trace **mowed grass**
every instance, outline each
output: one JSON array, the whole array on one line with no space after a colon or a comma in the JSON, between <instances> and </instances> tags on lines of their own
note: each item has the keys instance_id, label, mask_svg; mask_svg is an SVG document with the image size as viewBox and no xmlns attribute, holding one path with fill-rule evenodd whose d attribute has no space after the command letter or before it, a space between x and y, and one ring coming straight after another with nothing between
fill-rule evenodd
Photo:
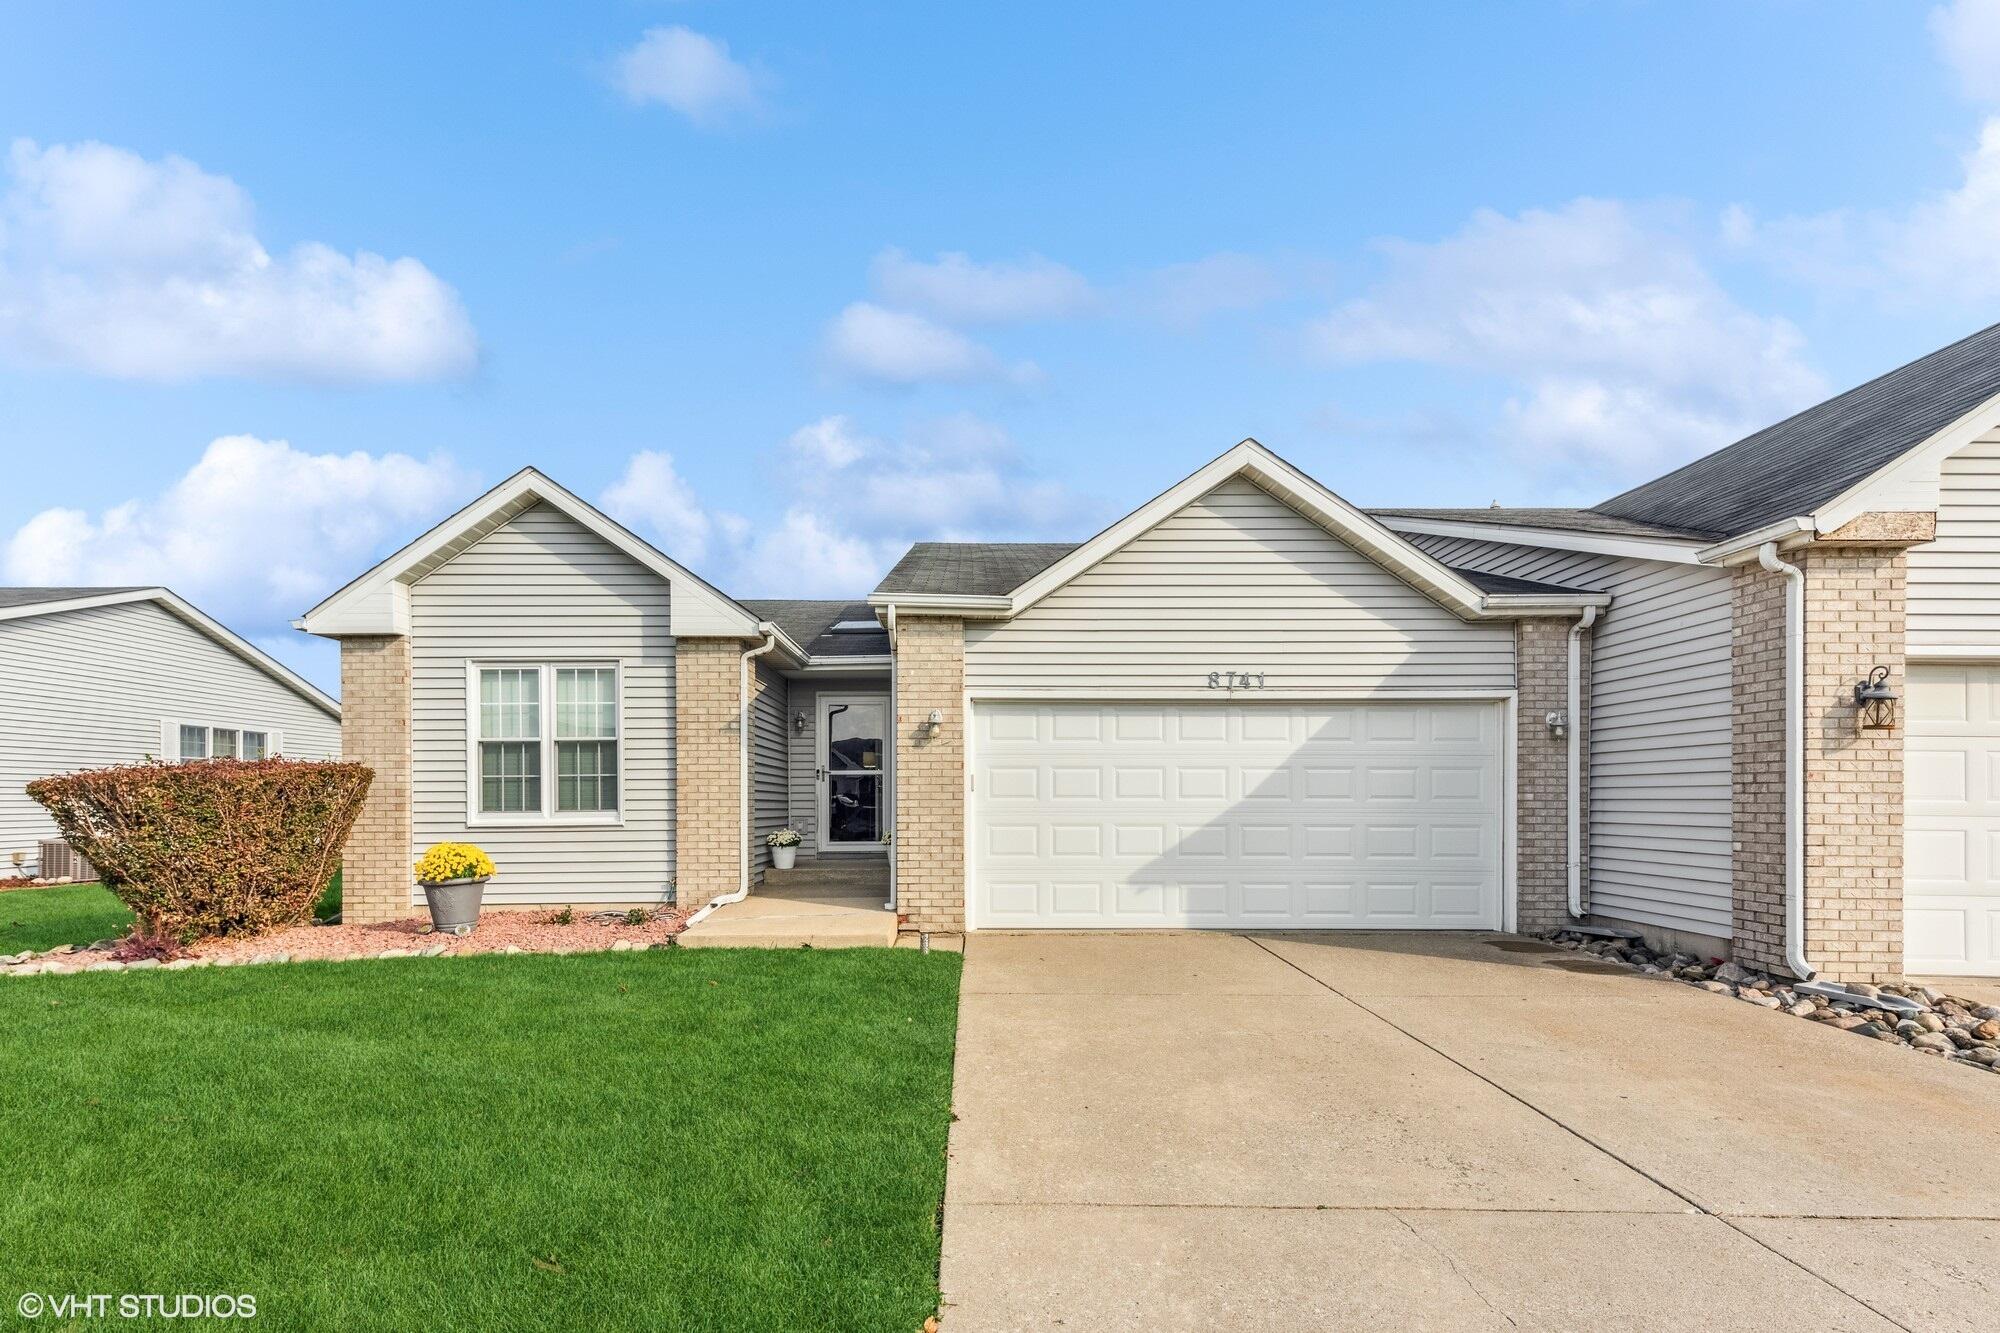
<instances>
[{"instance_id":1,"label":"mowed grass","mask_svg":"<svg viewBox=\"0 0 2000 1333\"><path fill-rule=\"evenodd\" d=\"M97 883L0 891L0 954L45 950L65 944L87 944L100 939L123 935L130 927L134 916L115 895ZM322 920L340 910L342 877L338 871L313 911Z\"/></svg>"},{"instance_id":2,"label":"mowed grass","mask_svg":"<svg viewBox=\"0 0 2000 1333\"><path fill-rule=\"evenodd\" d=\"M97 883L8 890L0 893L0 955L32 950L39 951L65 944L86 944L99 939L121 935L130 927L134 915L110 892Z\"/></svg>"},{"instance_id":3,"label":"mowed grass","mask_svg":"<svg viewBox=\"0 0 2000 1333\"><path fill-rule=\"evenodd\" d=\"M254 1293L259 1327L333 1329L917 1329L935 1305L959 957L938 951L667 951L611 954L392 960L135 974L92 974L0 980L0 1140L6 1144L7 1185L0 1198L0 1292Z\"/></svg>"}]
</instances>

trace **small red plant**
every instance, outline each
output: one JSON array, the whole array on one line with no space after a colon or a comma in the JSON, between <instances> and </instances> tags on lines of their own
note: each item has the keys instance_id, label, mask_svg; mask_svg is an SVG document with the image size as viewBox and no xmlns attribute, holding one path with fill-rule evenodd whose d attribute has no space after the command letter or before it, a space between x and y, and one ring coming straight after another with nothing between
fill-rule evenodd
<instances>
[{"instance_id":1,"label":"small red plant","mask_svg":"<svg viewBox=\"0 0 2000 1333\"><path fill-rule=\"evenodd\" d=\"M187 951L180 941L170 936L161 934L149 935L136 929L118 942L109 955L113 961L130 962L152 959L165 962L184 956Z\"/></svg>"}]
</instances>

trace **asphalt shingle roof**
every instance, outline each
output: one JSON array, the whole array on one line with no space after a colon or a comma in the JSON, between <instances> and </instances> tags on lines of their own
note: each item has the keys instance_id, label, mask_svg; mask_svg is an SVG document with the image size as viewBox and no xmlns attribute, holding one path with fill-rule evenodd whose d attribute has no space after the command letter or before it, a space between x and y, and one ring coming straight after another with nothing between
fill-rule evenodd
<instances>
[{"instance_id":1,"label":"asphalt shingle roof","mask_svg":"<svg viewBox=\"0 0 2000 1333\"><path fill-rule=\"evenodd\" d=\"M1588 509L1532 507L1490 507L1486 508L1405 508L1371 509L1369 513L1378 518L1398 517L1590 533L1601 535L1647 538L1708 538L1708 533L1641 522L1603 514Z\"/></svg>"},{"instance_id":2,"label":"asphalt shingle roof","mask_svg":"<svg viewBox=\"0 0 2000 1333\"><path fill-rule=\"evenodd\" d=\"M1704 530L1720 537L1741 534L1790 517L1808 515L1988 399L2000 394L2000 323L1900 367L1685 466L1594 506L1593 512L1618 518Z\"/></svg>"},{"instance_id":3,"label":"asphalt shingle roof","mask_svg":"<svg viewBox=\"0 0 2000 1333\"><path fill-rule=\"evenodd\" d=\"M815 658L888 655L889 648L886 630L880 627L873 609L863 601L786 599L744 600L740 603L761 619L774 623ZM875 627L869 630L832 631L835 623L859 621Z\"/></svg>"},{"instance_id":4,"label":"asphalt shingle roof","mask_svg":"<svg viewBox=\"0 0 2000 1333\"><path fill-rule=\"evenodd\" d=\"M141 591L141 587L96 586L92 587L22 587L0 588L0 608L9 608L46 603L59 602L110 594Z\"/></svg>"},{"instance_id":5,"label":"asphalt shingle roof","mask_svg":"<svg viewBox=\"0 0 2000 1333\"><path fill-rule=\"evenodd\" d=\"M1447 566L1456 574L1483 592L1498 593L1568 594L1584 590L1459 567Z\"/></svg>"},{"instance_id":6,"label":"asphalt shingle roof","mask_svg":"<svg viewBox=\"0 0 2000 1333\"><path fill-rule=\"evenodd\" d=\"M934 594L968 596L1005 595L1077 548L1077 543L971 543L921 542L914 544L876 587L876 594Z\"/></svg>"}]
</instances>

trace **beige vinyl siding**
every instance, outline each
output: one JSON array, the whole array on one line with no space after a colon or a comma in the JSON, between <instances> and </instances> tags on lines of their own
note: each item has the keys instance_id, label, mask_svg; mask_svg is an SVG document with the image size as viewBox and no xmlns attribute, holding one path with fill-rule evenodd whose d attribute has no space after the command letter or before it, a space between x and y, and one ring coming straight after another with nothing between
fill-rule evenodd
<instances>
[{"instance_id":1,"label":"beige vinyl siding","mask_svg":"<svg viewBox=\"0 0 2000 1333\"><path fill-rule=\"evenodd\" d=\"M1613 602L1593 629L1589 707L1591 735L1589 770L1588 906L1593 914L1727 939L1731 930L1731 574L1705 567L1420 534L1413 542L1448 564L1612 594Z\"/></svg>"},{"instance_id":2,"label":"beige vinyl siding","mask_svg":"<svg viewBox=\"0 0 2000 1333\"><path fill-rule=\"evenodd\" d=\"M787 824L789 811L788 779L789 683L784 677L759 660L755 664L757 676L752 703L752 786L753 794L752 867L758 880L771 861L766 836Z\"/></svg>"},{"instance_id":3,"label":"beige vinyl siding","mask_svg":"<svg viewBox=\"0 0 2000 1333\"><path fill-rule=\"evenodd\" d=\"M966 624L966 677L969 690L1187 691L1204 688L1211 670L1264 672L1270 690L1506 690L1513 686L1513 630L1506 622L1467 623L1266 492L1238 477L1194 501L1008 622Z\"/></svg>"},{"instance_id":4,"label":"beige vinyl siding","mask_svg":"<svg viewBox=\"0 0 2000 1333\"><path fill-rule=\"evenodd\" d=\"M1967 655L2000 654L2000 435L1990 435L1968 445L1942 464L1938 486L1937 541L1912 549L1908 555L1907 644L1914 653L1962 651Z\"/></svg>"},{"instance_id":5,"label":"beige vinyl siding","mask_svg":"<svg viewBox=\"0 0 2000 1333\"><path fill-rule=\"evenodd\" d=\"M163 755L163 724L191 724L267 730L289 758L332 758L339 752L339 721L324 709L153 602L136 602L0 621L0 876L14 873L13 854L24 853L23 871L34 871L37 841L57 836L53 823L23 789L33 778L80 769L134 763Z\"/></svg>"},{"instance_id":6,"label":"beige vinyl siding","mask_svg":"<svg viewBox=\"0 0 2000 1333\"><path fill-rule=\"evenodd\" d=\"M486 891L488 903L599 902L657 903L663 899L674 874L674 644L669 632L669 591L664 580L559 511L539 504L520 514L414 584L410 594L412 653L413 855L437 841L472 841L490 851L499 872ZM468 822L468 662L496 664L616 662L620 668L621 821L616 824L549 823L529 826L475 826Z\"/></svg>"}]
</instances>

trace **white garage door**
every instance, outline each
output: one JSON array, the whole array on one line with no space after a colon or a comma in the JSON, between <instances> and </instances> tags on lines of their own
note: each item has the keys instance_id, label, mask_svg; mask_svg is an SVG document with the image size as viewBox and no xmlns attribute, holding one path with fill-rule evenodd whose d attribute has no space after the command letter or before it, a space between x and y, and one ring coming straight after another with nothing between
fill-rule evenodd
<instances>
[{"instance_id":1,"label":"white garage door","mask_svg":"<svg viewBox=\"0 0 2000 1333\"><path fill-rule=\"evenodd\" d=\"M1905 897L1905 966L1911 973L2000 975L2000 666L1911 666L1910 670L1906 758Z\"/></svg>"},{"instance_id":2,"label":"white garage door","mask_svg":"<svg viewBox=\"0 0 2000 1333\"><path fill-rule=\"evenodd\" d=\"M979 703L975 705L973 926L988 928L1499 928L1502 914L1502 708L1490 703L1265 705Z\"/></svg>"}]
</instances>

